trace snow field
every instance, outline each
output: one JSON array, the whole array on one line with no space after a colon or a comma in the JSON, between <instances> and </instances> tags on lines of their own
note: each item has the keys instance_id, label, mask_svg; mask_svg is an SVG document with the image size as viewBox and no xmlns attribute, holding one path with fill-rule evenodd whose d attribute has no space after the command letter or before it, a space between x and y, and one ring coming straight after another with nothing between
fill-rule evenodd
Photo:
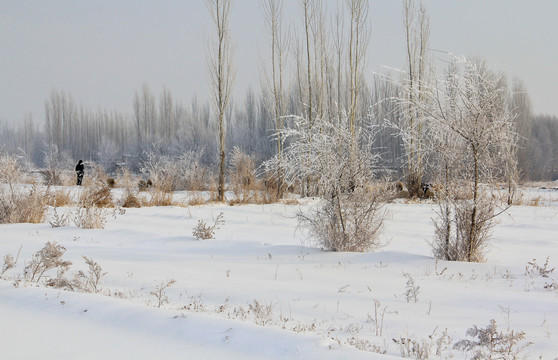
<instances>
[{"instance_id":1,"label":"snow field","mask_svg":"<svg viewBox=\"0 0 558 360\"><path fill-rule=\"evenodd\" d=\"M474 325L484 329L492 318L497 321L499 329L524 331L531 345L525 351L529 358L555 359L558 353L558 290L543 288L558 278L558 273L551 273L549 278L525 272L530 261L542 266L549 255L549 268L556 266L558 255L558 209L554 207L513 207L500 218L484 263L452 263L433 260L428 243L432 238L433 204L387 204L390 215L382 234L383 247L368 253L341 253L323 252L306 239L303 232L296 229L296 213L316 203L299 205L248 205L232 207L221 205L127 209L125 214L110 218L104 230L82 230L73 225L53 229L48 223L0 225L0 255L20 253L17 267L8 271L0 283L0 318L3 324L0 331L0 345L10 359L44 358L117 359L133 358L260 359L316 359L401 358L401 352L394 340L404 338L435 343L447 329L448 340L442 357L432 354L429 358L446 358L451 353L458 359L466 359L466 354L451 350L452 344L466 337L465 331ZM67 248L64 259L74 262L69 272L88 271L81 255L95 259L107 274L101 280L102 294L75 293L22 282L16 288L11 284L23 273L24 263L48 241L55 241ZM200 218L210 224L221 211L226 222L216 233L216 239L198 241L191 234ZM150 292L172 279L177 283L163 290L166 301L158 308L158 299ZM404 294L414 288L417 302Z\"/></svg>"}]
</instances>

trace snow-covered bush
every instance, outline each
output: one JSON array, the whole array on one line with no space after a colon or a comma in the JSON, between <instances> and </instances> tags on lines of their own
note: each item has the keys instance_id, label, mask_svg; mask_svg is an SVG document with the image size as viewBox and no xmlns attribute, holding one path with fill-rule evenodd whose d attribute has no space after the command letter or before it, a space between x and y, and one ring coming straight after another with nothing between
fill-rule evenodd
<instances>
[{"instance_id":1,"label":"snow-covered bush","mask_svg":"<svg viewBox=\"0 0 558 360\"><path fill-rule=\"evenodd\" d=\"M121 153L121 150L114 140L106 137L103 137L100 142L96 153L99 165L107 172L113 172L116 167L116 163Z\"/></svg>"},{"instance_id":2,"label":"snow-covered bush","mask_svg":"<svg viewBox=\"0 0 558 360\"><path fill-rule=\"evenodd\" d=\"M45 168L43 169L42 173L45 178L47 185L65 185L70 183L75 184L75 179L70 181L70 178L64 178L63 174L69 170L73 170L75 166L70 154L66 151L60 151L56 144L48 144L44 152L43 151Z\"/></svg>"},{"instance_id":3,"label":"snow-covered bush","mask_svg":"<svg viewBox=\"0 0 558 360\"><path fill-rule=\"evenodd\" d=\"M178 170L176 164L170 156L161 154L159 152L151 151L146 154L146 158L143 162L140 171L152 184L148 189L151 196L150 206L166 206L170 205L172 198L171 192L176 189L178 181Z\"/></svg>"},{"instance_id":4,"label":"snow-covered bush","mask_svg":"<svg viewBox=\"0 0 558 360\"><path fill-rule=\"evenodd\" d=\"M156 206L164 206L172 204L172 196L171 192L179 190L201 190L205 188L209 182L209 174L207 170L201 163L201 158L203 155L203 150L196 150L186 151L179 156L171 156L159 151L152 150L146 154L146 158L143 162L140 171L152 184L148 189L151 195L151 205Z\"/></svg>"},{"instance_id":5,"label":"snow-covered bush","mask_svg":"<svg viewBox=\"0 0 558 360\"><path fill-rule=\"evenodd\" d=\"M152 182L153 186L167 192L179 190L203 190L207 185L208 170L200 163L204 153L203 149L185 151L178 156L174 156L168 155L161 151L152 150L147 153L140 170L143 175Z\"/></svg>"},{"instance_id":6,"label":"snow-covered bush","mask_svg":"<svg viewBox=\"0 0 558 360\"><path fill-rule=\"evenodd\" d=\"M380 246L378 238L385 216L381 199L383 195L373 191L369 191L359 188L350 193L341 193L333 198L327 199L308 214L298 213L299 226L307 230L310 237L326 250L337 251L354 251L363 252Z\"/></svg>"},{"instance_id":7,"label":"snow-covered bush","mask_svg":"<svg viewBox=\"0 0 558 360\"><path fill-rule=\"evenodd\" d=\"M106 209L93 206L89 207L81 207L76 210L74 214L73 219L75 225L83 229L103 229L106 223L107 216L108 214Z\"/></svg>"},{"instance_id":8,"label":"snow-covered bush","mask_svg":"<svg viewBox=\"0 0 558 360\"><path fill-rule=\"evenodd\" d=\"M124 208L139 208L143 205L142 204L138 196L138 191L135 191L130 189L126 189L126 191L120 201L120 205Z\"/></svg>"},{"instance_id":9,"label":"snow-covered bush","mask_svg":"<svg viewBox=\"0 0 558 360\"><path fill-rule=\"evenodd\" d=\"M196 191L207 190L211 175L210 171L202 164L202 160L205 155L205 150L202 148L183 152L179 157L177 164L179 172L181 188L192 191Z\"/></svg>"},{"instance_id":10,"label":"snow-covered bush","mask_svg":"<svg viewBox=\"0 0 558 360\"><path fill-rule=\"evenodd\" d=\"M545 263L542 265L538 265L536 259L534 259L531 261L527 263L526 270L526 274L530 276L531 278L535 276L536 275L538 275L544 278L548 278L550 274L554 272L556 268L554 267L550 268L549 265L550 256L549 255L546 259Z\"/></svg>"},{"instance_id":11,"label":"snow-covered bush","mask_svg":"<svg viewBox=\"0 0 558 360\"><path fill-rule=\"evenodd\" d=\"M137 180L134 176L129 170L125 168L121 168L118 172L116 182L119 186L124 188L125 192L118 202L118 204L124 208L139 208L142 204L138 195L140 190L137 184L138 184Z\"/></svg>"},{"instance_id":12,"label":"snow-covered bush","mask_svg":"<svg viewBox=\"0 0 558 360\"><path fill-rule=\"evenodd\" d=\"M412 301L415 303L419 302L418 301L418 295L420 291L420 286L416 285L415 282L414 278L409 274L408 273L404 273L404 275L407 279L404 295L408 304Z\"/></svg>"},{"instance_id":13,"label":"snow-covered bush","mask_svg":"<svg viewBox=\"0 0 558 360\"><path fill-rule=\"evenodd\" d=\"M378 236L386 214L382 207L388 187L373 185L374 175L372 168L378 159L371 152L371 141L375 132L362 126L352 126L346 114L339 119L316 118L312 124L306 118L294 117L292 124L281 130L279 138L288 143L281 158L277 156L264 164L268 173L275 172L289 184L300 183L306 185L307 192L320 195L324 201L309 214L299 214L299 225L308 230L309 236L325 249L335 251L365 251L378 245Z\"/></svg>"}]
</instances>

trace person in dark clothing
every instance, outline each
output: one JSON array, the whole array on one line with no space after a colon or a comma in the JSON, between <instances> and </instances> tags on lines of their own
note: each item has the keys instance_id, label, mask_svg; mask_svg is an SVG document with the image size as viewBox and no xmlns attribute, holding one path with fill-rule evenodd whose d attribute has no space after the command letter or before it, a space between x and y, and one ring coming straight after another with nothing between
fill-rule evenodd
<instances>
[{"instance_id":1,"label":"person in dark clothing","mask_svg":"<svg viewBox=\"0 0 558 360\"><path fill-rule=\"evenodd\" d=\"M81 161L80 159L78 163L75 168L75 169L77 176L77 185L80 186L82 185L82 182L84 174L84 167L82 159Z\"/></svg>"}]
</instances>

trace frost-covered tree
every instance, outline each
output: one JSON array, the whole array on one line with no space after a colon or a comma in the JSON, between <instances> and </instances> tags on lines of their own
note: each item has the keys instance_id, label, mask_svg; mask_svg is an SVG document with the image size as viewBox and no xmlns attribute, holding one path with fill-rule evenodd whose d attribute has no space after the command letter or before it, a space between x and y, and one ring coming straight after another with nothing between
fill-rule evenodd
<instances>
[{"instance_id":1,"label":"frost-covered tree","mask_svg":"<svg viewBox=\"0 0 558 360\"><path fill-rule=\"evenodd\" d=\"M43 170L43 174L45 178L48 185L62 185L61 175L64 171L72 169L73 171L74 163L68 151L61 151L56 144L51 143L51 144L46 145L46 149L44 151L44 159L45 169Z\"/></svg>"},{"instance_id":2,"label":"frost-covered tree","mask_svg":"<svg viewBox=\"0 0 558 360\"><path fill-rule=\"evenodd\" d=\"M453 57L451 66L447 75L437 80L433 86L425 86L423 93L426 101L417 101L413 103L429 120L428 131L432 140L432 152L437 161L439 182L442 186L438 195L443 205L436 227L438 237L435 246L435 253L449 260L482 261L482 251L490 236L490 232L496 212L496 201L484 184L507 176L507 166L515 166L516 159L512 157L517 138L514 122L514 116L508 104L509 94L504 75L489 70L485 62L468 60L464 58Z\"/></svg>"},{"instance_id":3,"label":"frost-covered tree","mask_svg":"<svg viewBox=\"0 0 558 360\"><path fill-rule=\"evenodd\" d=\"M103 137L100 142L98 147L97 154L97 161L104 171L113 172L116 168L116 164L117 160L121 158L120 148L118 146L111 138Z\"/></svg>"}]
</instances>

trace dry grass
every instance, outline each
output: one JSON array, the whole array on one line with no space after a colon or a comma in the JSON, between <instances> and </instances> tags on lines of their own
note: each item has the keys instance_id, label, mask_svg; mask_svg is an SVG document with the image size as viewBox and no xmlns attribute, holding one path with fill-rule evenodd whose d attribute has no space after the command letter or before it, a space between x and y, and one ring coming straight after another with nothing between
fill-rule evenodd
<instances>
[{"instance_id":1,"label":"dry grass","mask_svg":"<svg viewBox=\"0 0 558 360\"><path fill-rule=\"evenodd\" d=\"M43 191L39 190L37 186L33 186L29 192L27 193L23 190L10 199L3 198L0 202L0 212L6 216L2 220L2 214L0 214L0 223L4 222L9 223L41 223L45 220L48 204L48 189Z\"/></svg>"},{"instance_id":2,"label":"dry grass","mask_svg":"<svg viewBox=\"0 0 558 360\"><path fill-rule=\"evenodd\" d=\"M163 188L154 186L149 188L150 200L148 201L146 206L169 206L173 205L173 192L168 189Z\"/></svg>"},{"instance_id":3,"label":"dry grass","mask_svg":"<svg viewBox=\"0 0 558 360\"><path fill-rule=\"evenodd\" d=\"M551 207L558 202L558 191L553 199L552 194L543 195L539 195L528 197L524 195L519 199L514 202L514 205L530 206L535 207Z\"/></svg>"},{"instance_id":4,"label":"dry grass","mask_svg":"<svg viewBox=\"0 0 558 360\"><path fill-rule=\"evenodd\" d=\"M118 171L115 181L116 182L115 186L127 189L137 188L138 181L137 176L131 173L128 169L124 168L122 168L122 169Z\"/></svg>"},{"instance_id":5,"label":"dry grass","mask_svg":"<svg viewBox=\"0 0 558 360\"><path fill-rule=\"evenodd\" d=\"M299 205L300 203L298 199L294 198L285 198L281 200L281 204L282 203L286 205Z\"/></svg>"},{"instance_id":6,"label":"dry grass","mask_svg":"<svg viewBox=\"0 0 558 360\"><path fill-rule=\"evenodd\" d=\"M558 202L558 191L554 188L552 184L544 183L529 183L522 186L514 191L511 197L511 204L517 206L546 207L551 207ZM493 190L494 194L502 204L508 203L509 196L507 189L503 186L496 185L495 188L499 190Z\"/></svg>"},{"instance_id":7,"label":"dry grass","mask_svg":"<svg viewBox=\"0 0 558 360\"><path fill-rule=\"evenodd\" d=\"M191 192L187 203L188 206L196 206L203 205L207 203L206 199L204 197L202 192L194 191L196 192Z\"/></svg>"},{"instance_id":8,"label":"dry grass","mask_svg":"<svg viewBox=\"0 0 558 360\"><path fill-rule=\"evenodd\" d=\"M529 200L529 206L534 206L536 207L541 206L541 196L537 196L536 198L533 198Z\"/></svg>"},{"instance_id":9,"label":"dry grass","mask_svg":"<svg viewBox=\"0 0 558 360\"><path fill-rule=\"evenodd\" d=\"M254 156L243 153L239 148L235 148L231 156L230 184L230 188L235 198L229 201L229 205L246 204L264 204L275 203L281 198L285 191L285 187L282 181L274 175L268 176L263 180L256 178L256 168Z\"/></svg>"},{"instance_id":10,"label":"dry grass","mask_svg":"<svg viewBox=\"0 0 558 360\"><path fill-rule=\"evenodd\" d=\"M70 206L73 202L69 190L65 190L61 189L56 191L52 191L48 199L48 205L54 207Z\"/></svg>"},{"instance_id":11,"label":"dry grass","mask_svg":"<svg viewBox=\"0 0 558 360\"><path fill-rule=\"evenodd\" d=\"M233 199L230 199L228 203L232 206L246 204L269 204L278 202L280 200L277 195L276 191L269 192L264 189L258 189L258 187L254 187L254 189L250 190L246 190L241 193L236 195Z\"/></svg>"}]
</instances>

